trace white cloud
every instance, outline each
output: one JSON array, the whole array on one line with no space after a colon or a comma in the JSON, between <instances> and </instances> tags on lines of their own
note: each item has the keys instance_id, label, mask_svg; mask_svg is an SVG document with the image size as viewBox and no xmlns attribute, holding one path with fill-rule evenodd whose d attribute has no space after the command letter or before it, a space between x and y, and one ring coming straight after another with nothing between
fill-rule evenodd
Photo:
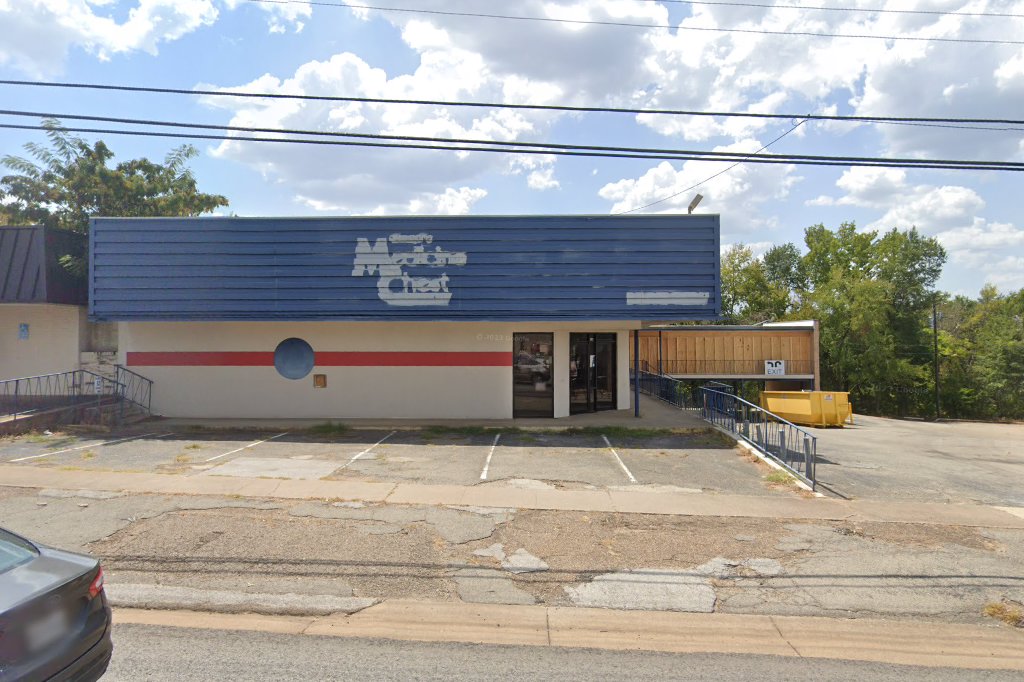
<instances>
[{"instance_id":1,"label":"white cloud","mask_svg":"<svg viewBox=\"0 0 1024 682\"><path fill-rule=\"evenodd\" d=\"M436 214L443 215L461 215L470 213L473 204L487 196L487 191L481 188L462 187L457 189L449 188L440 193L424 193L401 205L385 204L376 207L367 213L374 215Z\"/></svg>"},{"instance_id":2,"label":"white cloud","mask_svg":"<svg viewBox=\"0 0 1024 682\"><path fill-rule=\"evenodd\" d=\"M738 237L759 230L774 228L778 224L771 205L788 196L791 188L802 179L794 174L795 166L783 164L742 164L706 182L707 178L728 168L732 162L686 161L678 168L665 160L636 178L627 178L604 185L598 193L601 198L614 202L610 210L612 214L630 210L675 195L647 209L644 213L685 212L695 192L705 195L697 212L721 212L723 237ZM716 147L714 151L752 152L761 147L762 143L749 139L732 144ZM682 190L698 183L703 183L689 191Z\"/></svg>"},{"instance_id":3,"label":"white cloud","mask_svg":"<svg viewBox=\"0 0 1024 682\"><path fill-rule=\"evenodd\" d=\"M906 172L898 169L870 168L853 168L843 173L835 185L847 192L838 199L822 196L805 204L851 206L884 212L882 216L865 226L869 229L880 230L917 228L934 236L946 249L953 264L998 286L1017 288L1024 285L1024 257L1018 256L1024 248L1024 231L1009 223L988 221L982 214L987 204L975 190L959 185L938 186L909 183Z\"/></svg>"},{"instance_id":4,"label":"white cloud","mask_svg":"<svg viewBox=\"0 0 1024 682\"><path fill-rule=\"evenodd\" d=\"M560 182L553 177L554 169L549 167L543 170L532 171L528 176L527 180L527 184L531 189L540 190L556 189L560 187Z\"/></svg>"},{"instance_id":5,"label":"white cloud","mask_svg":"<svg viewBox=\"0 0 1024 682\"><path fill-rule=\"evenodd\" d=\"M3 28L3 39L0 43L0 64L9 63L24 72L37 76L52 74L60 71L72 47L79 47L105 60L117 54L139 51L156 54L160 43L176 40L200 27L212 25L220 16L213 0L141 0L128 11L126 20L115 20L113 3L84 0L0 0L0 24Z\"/></svg>"},{"instance_id":6,"label":"white cloud","mask_svg":"<svg viewBox=\"0 0 1024 682\"><path fill-rule=\"evenodd\" d=\"M893 228L906 229L914 227L931 234L972 225L975 218L986 206L985 201L974 189L958 185L935 186L927 184L909 184L906 171L901 169L868 167L855 167L844 172L835 184L847 193L837 199L825 195L804 203L811 205L853 206L884 211L883 215L865 226L869 229L886 230Z\"/></svg>"},{"instance_id":7,"label":"white cloud","mask_svg":"<svg viewBox=\"0 0 1024 682\"><path fill-rule=\"evenodd\" d=\"M481 153L349 147L314 147L226 142L216 147L215 156L240 162L259 170L266 178L293 189L299 202L318 211L379 212L385 207L404 212L464 213L482 196L469 189L484 173L526 174L528 185L538 190L558 187L551 168L556 157L549 155L505 155ZM422 22L410 21L403 28L402 38L419 52L419 65L413 72L392 76L351 53L339 53L325 60L305 63L284 79L268 74L232 89L294 94L334 92L373 98L473 100L502 99L507 80L492 72L480 55L452 44L449 34ZM550 114L504 110L286 100L239 100L211 97L204 100L205 104L230 111L233 125L411 136L509 141L540 134L555 117ZM518 87L528 87L522 78Z\"/></svg>"},{"instance_id":8,"label":"white cloud","mask_svg":"<svg viewBox=\"0 0 1024 682\"><path fill-rule=\"evenodd\" d=\"M138 52L156 55L160 44L175 41L201 28L214 25L221 16L220 8L231 10L242 8L265 13L270 33L282 33L289 29L300 31L313 12L309 2L253 3L242 0L104 0L0 0L0 26L4 32L0 44L0 65L9 64L31 76L47 76L61 72L72 49L79 48L103 60L108 60L117 55Z\"/></svg>"}]
</instances>

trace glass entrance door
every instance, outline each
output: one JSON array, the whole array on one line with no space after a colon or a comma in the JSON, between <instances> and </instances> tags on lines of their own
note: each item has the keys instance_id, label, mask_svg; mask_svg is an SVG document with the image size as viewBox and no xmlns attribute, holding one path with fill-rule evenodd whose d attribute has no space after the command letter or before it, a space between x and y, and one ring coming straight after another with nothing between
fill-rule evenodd
<instances>
[{"instance_id":1,"label":"glass entrance door","mask_svg":"<svg viewBox=\"0 0 1024 682\"><path fill-rule=\"evenodd\" d=\"M570 333L570 414L616 409L616 335L612 333Z\"/></svg>"},{"instance_id":2,"label":"glass entrance door","mask_svg":"<svg viewBox=\"0 0 1024 682\"><path fill-rule=\"evenodd\" d=\"M513 338L513 417L554 417L554 394L552 377L553 357L553 333L514 333Z\"/></svg>"}]
</instances>

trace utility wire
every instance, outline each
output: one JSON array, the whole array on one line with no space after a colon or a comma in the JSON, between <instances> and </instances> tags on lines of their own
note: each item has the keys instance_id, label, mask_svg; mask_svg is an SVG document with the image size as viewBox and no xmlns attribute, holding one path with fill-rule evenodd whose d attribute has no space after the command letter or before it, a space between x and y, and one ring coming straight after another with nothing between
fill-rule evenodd
<instances>
[{"instance_id":1,"label":"utility wire","mask_svg":"<svg viewBox=\"0 0 1024 682\"><path fill-rule=\"evenodd\" d=\"M544 17L415 8L403 8L344 3L334 3L315 0L248 0L254 3L285 5L296 4L353 9L361 9L388 12L451 16L580 25L594 25L639 28L646 29L669 29L681 31L731 33L829 38L871 39L878 40L955 43L970 44L1024 45L1022 40L956 38L937 37L826 33L805 31L727 28L721 27L701 27L686 25L648 24L606 20L591 20Z\"/></svg>"},{"instance_id":2,"label":"utility wire","mask_svg":"<svg viewBox=\"0 0 1024 682\"><path fill-rule=\"evenodd\" d=\"M782 120L794 120L798 119L883 124L968 124L1024 126L1024 119L868 116L813 114L800 114L639 108L503 103L493 102L360 97L198 89L193 89L72 82L54 82L0 79L0 85L69 89L203 96L310 101L326 101L379 104L421 105L432 106L597 113L667 115L729 118L727 117ZM983 128L994 130L1017 130L1017 128Z\"/></svg>"},{"instance_id":3,"label":"utility wire","mask_svg":"<svg viewBox=\"0 0 1024 682\"><path fill-rule=\"evenodd\" d=\"M743 159L708 177L701 181L667 196L635 208L620 212L612 215L623 215L639 211L664 202L695 189L720 176L730 171L748 159ZM777 142L796 130L796 129L808 121L801 120L788 130L764 145L749 156L754 156L767 149Z\"/></svg>"},{"instance_id":4,"label":"utility wire","mask_svg":"<svg viewBox=\"0 0 1024 682\"><path fill-rule=\"evenodd\" d=\"M683 151L676 154L642 154L615 152L545 149L406 143L379 141L241 136L192 132L188 133L61 126L64 131L73 132L158 138L214 140L236 142L265 142L269 143L409 149L565 156L648 159L726 161L823 166L857 166L955 170L1024 171L1024 163L1008 162L906 160L914 162L881 158L860 161L853 157L821 157L819 161L781 155L770 157L764 155L754 156L733 155L728 158L708 158L709 152ZM47 127L18 124L0 123L0 129L46 131Z\"/></svg>"},{"instance_id":5,"label":"utility wire","mask_svg":"<svg viewBox=\"0 0 1024 682\"><path fill-rule=\"evenodd\" d=\"M1016 13L990 12L951 11L916 9L902 9L823 6L774 4L750 2L732 2L708 0L639 0L645 2L654 2L668 4L678 4L696 6L711 6L816 11L913 15L950 16L1007 18L1024 18L1024 14Z\"/></svg>"},{"instance_id":6,"label":"utility wire","mask_svg":"<svg viewBox=\"0 0 1024 682\"><path fill-rule=\"evenodd\" d=\"M746 160L783 138L806 121L802 121L752 154L737 152L724 152L662 148L605 146L521 141L503 141L478 138L454 138L315 130L305 129L241 126L74 114L0 109L0 115L50 119L63 119L148 126L284 135L309 135L317 137L470 145L481 145L506 148L512 154L527 149L541 150L537 153L553 153L564 150L626 153L635 155L639 158L705 158L709 160ZM964 165L974 168L1003 168L1014 163L1002 161L843 156L843 161L894 164L911 167L923 164ZM838 157L824 155L770 154L758 158L778 160L783 163L802 161L832 161Z\"/></svg>"}]
</instances>

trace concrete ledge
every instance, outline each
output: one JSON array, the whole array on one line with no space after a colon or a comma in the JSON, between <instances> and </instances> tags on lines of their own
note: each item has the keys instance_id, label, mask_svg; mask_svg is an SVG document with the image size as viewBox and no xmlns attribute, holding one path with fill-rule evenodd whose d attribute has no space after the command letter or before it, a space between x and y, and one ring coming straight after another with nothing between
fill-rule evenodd
<instances>
[{"instance_id":1,"label":"concrete ledge","mask_svg":"<svg viewBox=\"0 0 1024 682\"><path fill-rule=\"evenodd\" d=\"M863 521L1000 528L1024 528L1024 513L1016 508L977 505L859 500L718 494L695 495L687 492L606 490L602 491L550 490L542 491L500 486L494 483L470 486L318 480L310 481L102 471L65 470L27 465L0 464L0 486L108 491L139 494L172 494L252 497L270 499L337 499L375 503L441 505L595 512L600 511L667 515Z\"/></svg>"},{"instance_id":2,"label":"concrete ledge","mask_svg":"<svg viewBox=\"0 0 1024 682\"><path fill-rule=\"evenodd\" d=\"M247 613L252 614L306 616L310 615L351 614L377 603L375 599L326 595L308 595L289 593L250 593L222 590L212 590L166 585L113 583L105 587L111 606L144 609L182 609L227 614Z\"/></svg>"},{"instance_id":3,"label":"concrete ledge","mask_svg":"<svg viewBox=\"0 0 1024 682\"><path fill-rule=\"evenodd\" d=\"M1024 670L1024 632L1001 626L970 626L870 619L847 619L654 612L555 607L468 604L460 602L387 601L349 616L308 617L208 614L185 611L150 611L116 608L114 622L205 629L242 630L339 637L359 637L417 641L590 648L614 650L639 650L681 653L713 653L752 654L863 661L915 666L1003 670Z\"/></svg>"}]
</instances>

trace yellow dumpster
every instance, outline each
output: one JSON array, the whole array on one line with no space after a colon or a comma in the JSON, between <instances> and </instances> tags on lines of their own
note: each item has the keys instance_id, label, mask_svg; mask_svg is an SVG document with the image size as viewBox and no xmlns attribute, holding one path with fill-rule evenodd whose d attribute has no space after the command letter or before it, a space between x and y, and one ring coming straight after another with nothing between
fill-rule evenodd
<instances>
[{"instance_id":1,"label":"yellow dumpster","mask_svg":"<svg viewBox=\"0 0 1024 682\"><path fill-rule=\"evenodd\" d=\"M848 392L808 391L761 391L760 396L760 404L762 408L787 420L796 424L816 426L843 426L845 422L853 423L853 411Z\"/></svg>"}]
</instances>

